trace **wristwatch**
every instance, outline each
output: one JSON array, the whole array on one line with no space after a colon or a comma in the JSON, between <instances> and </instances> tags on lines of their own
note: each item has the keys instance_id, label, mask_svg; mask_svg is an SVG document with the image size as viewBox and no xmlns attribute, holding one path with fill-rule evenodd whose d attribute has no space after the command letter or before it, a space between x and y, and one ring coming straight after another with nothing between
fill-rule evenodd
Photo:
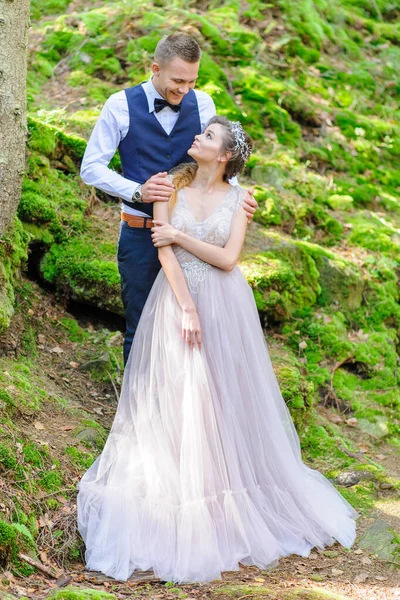
<instances>
[{"instance_id":1,"label":"wristwatch","mask_svg":"<svg viewBox=\"0 0 400 600\"><path fill-rule=\"evenodd\" d=\"M143 185L139 184L133 194L133 199L137 202L142 202L142 186Z\"/></svg>"}]
</instances>

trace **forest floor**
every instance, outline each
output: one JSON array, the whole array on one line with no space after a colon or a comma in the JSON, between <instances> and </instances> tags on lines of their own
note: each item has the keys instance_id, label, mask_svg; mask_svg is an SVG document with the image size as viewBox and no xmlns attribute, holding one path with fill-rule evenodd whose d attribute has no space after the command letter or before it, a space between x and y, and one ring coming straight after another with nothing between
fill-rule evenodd
<instances>
[{"instance_id":1,"label":"forest floor","mask_svg":"<svg viewBox=\"0 0 400 600\"><path fill-rule=\"evenodd\" d=\"M222 580L207 584L179 585L157 581L151 574L140 575L127 582L116 582L99 574L86 572L82 560L61 568L51 541L52 522L46 522L46 516L40 525L43 543L38 545L40 559L45 566L53 566L66 575L65 582L74 589L97 589L114 594L116 598L203 599L263 597L273 600L314 600L347 598L354 600L393 600L400 597L400 568L357 544L364 532L377 520L383 521L395 530L400 531L398 503L394 490L385 488L378 491L373 509L360 511L357 542L349 551L336 544L329 549L313 551L309 558L294 556L282 559L276 568L266 571L253 567L243 567L237 572L224 573ZM52 456L60 461L67 487L52 495L60 502L65 527L69 527L71 539L76 535L76 495L73 491L83 472L82 468L72 468L65 454L65 448L76 443L71 433L85 419L93 418L107 430L111 424L116 406L116 389L120 383L94 379L84 367L93 360L99 360L97 341L105 324L87 315L80 316L79 323L82 330L87 332L84 355L80 343L71 340L70 332L64 324L75 320L49 291L44 292L36 283L26 282L30 289L29 303L22 300L11 327L0 340L0 372L10 376L9 390L13 388L12 375L17 356L22 363L20 344L27 318L37 333L36 358L27 360L32 378L54 398L63 398L63 402L51 401L44 402L39 412L26 410L18 414L19 426L30 439L50 449ZM29 577L19 578L7 571L0 577L0 597L6 592L34 600L45 599L53 589L60 589L55 581L38 571ZM400 461L395 449L384 442L369 441L357 427L346 427L354 447L362 448L362 454L385 466L389 476L400 478ZM119 353L123 337L118 330L111 334L111 346ZM320 407L317 411L329 418L330 409ZM311 467L319 469L317 459ZM8 486L4 479L1 486Z\"/></svg>"}]
</instances>

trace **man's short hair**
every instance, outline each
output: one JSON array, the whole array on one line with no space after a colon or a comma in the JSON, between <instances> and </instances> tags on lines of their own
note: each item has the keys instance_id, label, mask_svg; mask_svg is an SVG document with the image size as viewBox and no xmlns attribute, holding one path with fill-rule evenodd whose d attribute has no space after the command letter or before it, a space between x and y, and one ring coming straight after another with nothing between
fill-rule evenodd
<instances>
[{"instance_id":1,"label":"man's short hair","mask_svg":"<svg viewBox=\"0 0 400 600\"><path fill-rule=\"evenodd\" d=\"M165 65L177 57L188 63L195 63L199 62L201 55L201 50L197 41L190 36L184 33L176 33L163 37L158 43L154 55L154 61L161 65Z\"/></svg>"}]
</instances>

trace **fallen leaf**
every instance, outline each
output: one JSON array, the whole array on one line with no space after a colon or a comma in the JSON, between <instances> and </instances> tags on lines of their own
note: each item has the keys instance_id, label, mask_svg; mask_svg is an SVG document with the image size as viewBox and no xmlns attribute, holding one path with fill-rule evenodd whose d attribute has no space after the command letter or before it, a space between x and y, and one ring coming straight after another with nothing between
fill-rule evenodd
<instances>
[{"instance_id":1,"label":"fallen leaf","mask_svg":"<svg viewBox=\"0 0 400 600\"><path fill-rule=\"evenodd\" d=\"M363 554L363 550L359 548L360 549L355 550L354 553L354 554L359 555Z\"/></svg>"},{"instance_id":2,"label":"fallen leaf","mask_svg":"<svg viewBox=\"0 0 400 600\"><path fill-rule=\"evenodd\" d=\"M382 576L375 576L374 578L379 581L385 581L389 578Z\"/></svg>"},{"instance_id":3,"label":"fallen leaf","mask_svg":"<svg viewBox=\"0 0 400 600\"><path fill-rule=\"evenodd\" d=\"M65 426L60 427L61 430L66 431L73 430L75 426L67 425Z\"/></svg>"},{"instance_id":4,"label":"fallen leaf","mask_svg":"<svg viewBox=\"0 0 400 600\"><path fill-rule=\"evenodd\" d=\"M299 348L302 350L306 348L307 346L307 342L304 340L299 343Z\"/></svg>"},{"instance_id":5,"label":"fallen leaf","mask_svg":"<svg viewBox=\"0 0 400 600\"><path fill-rule=\"evenodd\" d=\"M308 558L310 560L314 560L318 558L318 555L314 553L311 553Z\"/></svg>"},{"instance_id":6,"label":"fallen leaf","mask_svg":"<svg viewBox=\"0 0 400 600\"><path fill-rule=\"evenodd\" d=\"M368 579L369 575L369 574L364 572L359 574L355 577L354 582L358 584L358 583L362 583L366 581Z\"/></svg>"},{"instance_id":7,"label":"fallen leaf","mask_svg":"<svg viewBox=\"0 0 400 600\"><path fill-rule=\"evenodd\" d=\"M382 454L378 454L377 453L376 458L380 460L384 460L388 457L386 455Z\"/></svg>"},{"instance_id":8,"label":"fallen leaf","mask_svg":"<svg viewBox=\"0 0 400 600\"><path fill-rule=\"evenodd\" d=\"M364 453L368 453L370 448L369 447L368 445L364 444L360 443L362 444L359 444L359 450L363 452Z\"/></svg>"},{"instance_id":9,"label":"fallen leaf","mask_svg":"<svg viewBox=\"0 0 400 600\"><path fill-rule=\"evenodd\" d=\"M69 364L69 365L75 369L78 369L79 367L79 363L78 363L74 361L70 361Z\"/></svg>"},{"instance_id":10,"label":"fallen leaf","mask_svg":"<svg viewBox=\"0 0 400 600\"><path fill-rule=\"evenodd\" d=\"M44 563L48 562L48 560L47 553L45 551L41 551L39 555L42 562Z\"/></svg>"},{"instance_id":11,"label":"fallen leaf","mask_svg":"<svg viewBox=\"0 0 400 600\"><path fill-rule=\"evenodd\" d=\"M357 425L357 418L353 417L352 418L346 419L345 422L348 426L352 427L356 427Z\"/></svg>"},{"instance_id":12,"label":"fallen leaf","mask_svg":"<svg viewBox=\"0 0 400 600\"><path fill-rule=\"evenodd\" d=\"M256 577L254 580L254 581L259 582L265 582L265 578L260 577Z\"/></svg>"},{"instance_id":13,"label":"fallen leaf","mask_svg":"<svg viewBox=\"0 0 400 600\"><path fill-rule=\"evenodd\" d=\"M341 423L343 422L343 418L340 416L336 414L333 414L328 416L329 421L333 422L334 423Z\"/></svg>"},{"instance_id":14,"label":"fallen leaf","mask_svg":"<svg viewBox=\"0 0 400 600\"><path fill-rule=\"evenodd\" d=\"M64 351L61 347L57 346L49 350L51 353L60 354L64 352Z\"/></svg>"},{"instance_id":15,"label":"fallen leaf","mask_svg":"<svg viewBox=\"0 0 400 600\"><path fill-rule=\"evenodd\" d=\"M371 558L370 560L369 558L365 556L361 558L361 563L365 565L369 565L372 564Z\"/></svg>"},{"instance_id":16,"label":"fallen leaf","mask_svg":"<svg viewBox=\"0 0 400 600\"><path fill-rule=\"evenodd\" d=\"M344 571L339 569L333 568L332 568L331 572L333 576L339 576L343 574L344 572Z\"/></svg>"},{"instance_id":17,"label":"fallen leaf","mask_svg":"<svg viewBox=\"0 0 400 600\"><path fill-rule=\"evenodd\" d=\"M45 344L46 340L45 336L43 334L39 334L38 337L38 342L41 344Z\"/></svg>"},{"instance_id":18,"label":"fallen leaf","mask_svg":"<svg viewBox=\"0 0 400 600\"><path fill-rule=\"evenodd\" d=\"M34 427L38 430L43 430L45 429L44 425L40 422L39 421L35 421L34 423Z\"/></svg>"}]
</instances>

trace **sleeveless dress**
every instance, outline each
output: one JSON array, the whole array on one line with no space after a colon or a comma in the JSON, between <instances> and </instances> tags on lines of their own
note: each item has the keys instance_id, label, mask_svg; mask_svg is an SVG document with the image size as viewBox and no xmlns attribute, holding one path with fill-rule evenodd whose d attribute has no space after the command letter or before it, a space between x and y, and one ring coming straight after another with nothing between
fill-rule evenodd
<instances>
[{"instance_id":1,"label":"sleeveless dress","mask_svg":"<svg viewBox=\"0 0 400 600\"><path fill-rule=\"evenodd\" d=\"M152 570L164 581L185 582L202 582L220 578L223 571L239 569L239 563L265 568L274 566L279 558L294 553L307 557L313 547L322 548L337 541L347 548L354 543L356 511L319 472L302 463L299 440L273 371L252 292L238 266L227 272L214 267L176 246L174 251L184 273L201 321L203 342L201 350L191 348L182 338L182 311L163 271L159 273L143 311L125 371L121 395L112 427L103 451L78 484L78 528L86 544L86 567L120 580L127 580L135 569ZM235 214L243 202L244 191L233 185L216 211L201 223L195 220L181 190L171 218L172 226L196 238L221 247L227 243Z\"/></svg>"}]
</instances>

